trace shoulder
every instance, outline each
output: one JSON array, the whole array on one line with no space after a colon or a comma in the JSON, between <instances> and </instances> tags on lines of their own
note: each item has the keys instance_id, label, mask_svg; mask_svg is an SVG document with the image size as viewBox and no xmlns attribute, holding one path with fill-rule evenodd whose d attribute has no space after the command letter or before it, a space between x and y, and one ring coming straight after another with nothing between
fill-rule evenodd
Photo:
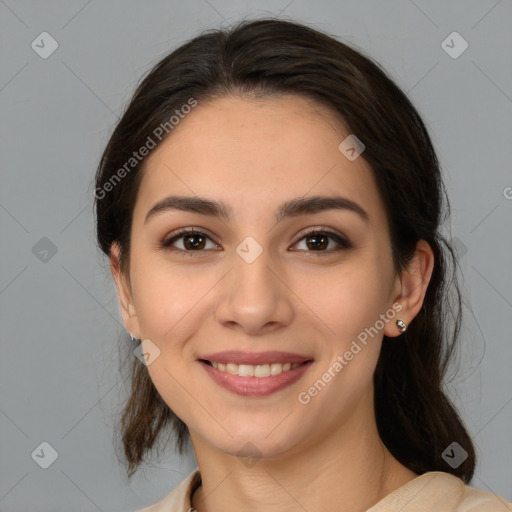
<instances>
[{"instance_id":1,"label":"shoulder","mask_svg":"<svg viewBox=\"0 0 512 512\"><path fill-rule=\"evenodd\" d=\"M473 488L465 484L459 479L452 475L448 475L452 478L460 481L459 485L461 489L461 500L457 505L456 512L512 512L512 503L493 493Z\"/></svg>"},{"instance_id":2,"label":"shoulder","mask_svg":"<svg viewBox=\"0 0 512 512\"><path fill-rule=\"evenodd\" d=\"M398 509L402 512L415 512L429 510L436 510L440 512L512 512L512 503L492 493L472 488L464 483L461 479L445 472L428 472L410 481L384 498L365 512L394 512ZM201 483L201 478L198 468L188 476L174 489L160 501L136 512L188 512L191 508L190 496Z\"/></svg>"},{"instance_id":3,"label":"shoulder","mask_svg":"<svg viewBox=\"0 0 512 512\"><path fill-rule=\"evenodd\" d=\"M201 478L198 468L190 474L176 487L166 496L156 503L148 507L141 509L135 512L187 512L192 508L191 503L190 496L201 483Z\"/></svg>"},{"instance_id":4,"label":"shoulder","mask_svg":"<svg viewBox=\"0 0 512 512\"><path fill-rule=\"evenodd\" d=\"M401 512L417 512L421 510L436 510L444 512L512 512L512 504L506 500L490 492L479 490L466 485L460 478L448 473L436 471L422 474L388 495L366 512L390 512L400 508Z\"/></svg>"}]
</instances>

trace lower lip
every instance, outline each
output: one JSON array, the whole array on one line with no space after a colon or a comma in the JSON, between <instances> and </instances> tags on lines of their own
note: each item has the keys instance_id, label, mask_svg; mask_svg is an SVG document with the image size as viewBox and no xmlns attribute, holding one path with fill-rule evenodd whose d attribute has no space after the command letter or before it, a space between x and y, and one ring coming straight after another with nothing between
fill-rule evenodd
<instances>
[{"instance_id":1,"label":"lower lip","mask_svg":"<svg viewBox=\"0 0 512 512\"><path fill-rule=\"evenodd\" d=\"M236 394L246 396L266 396L281 390L297 381L307 370L311 365L313 361L309 361L292 370L268 377L243 377L218 370L203 361L199 361L211 378L218 384L225 389Z\"/></svg>"}]
</instances>

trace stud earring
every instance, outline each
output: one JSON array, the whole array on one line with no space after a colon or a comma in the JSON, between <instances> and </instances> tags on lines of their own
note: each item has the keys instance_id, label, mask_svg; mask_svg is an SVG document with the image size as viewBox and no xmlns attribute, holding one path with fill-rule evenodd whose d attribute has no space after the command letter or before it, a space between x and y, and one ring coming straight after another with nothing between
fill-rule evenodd
<instances>
[{"instance_id":1,"label":"stud earring","mask_svg":"<svg viewBox=\"0 0 512 512\"><path fill-rule=\"evenodd\" d=\"M397 326L401 333L405 332L407 329L407 325L400 319L396 321Z\"/></svg>"}]
</instances>

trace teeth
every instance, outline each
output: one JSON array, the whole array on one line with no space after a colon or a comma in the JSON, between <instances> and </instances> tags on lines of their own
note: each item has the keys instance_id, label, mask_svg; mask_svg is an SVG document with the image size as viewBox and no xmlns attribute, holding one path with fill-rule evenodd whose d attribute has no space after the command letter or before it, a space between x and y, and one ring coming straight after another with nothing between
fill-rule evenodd
<instances>
[{"instance_id":1,"label":"teeth","mask_svg":"<svg viewBox=\"0 0 512 512\"><path fill-rule=\"evenodd\" d=\"M232 363L228 363L230 364L227 364L227 372L231 374L236 375L238 374L238 365Z\"/></svg>"},{"instance_id":2,"label":"teeth","mask_svg":"<svg viewBox=\"0 0 512 512\"><path fill-rule=\"evenodd\" d=\"M271 375L270 369L270 365L268 364L264 364L262 365L258 365L254 367L254 371L253 375L256 377L267 377Z\"/></svg>"},{"instance_id":3,"label":"teeth","mask_svg":"<svg viewBox=\"0 0 512 512\"><path fill-rule=\"evenodd\" d=\"M283 372L287 372L300 366L300 363L273 363L269 364L253 365L229 363L223 363L211 362L213 367L221 371L234 375L246 377L267 377L277 375Z\"/></svg>"},{"instance_id":4,"label":"teeth","mask_svg":"<svg viewBox=\"0 0 512 512\"><path fill-rule=\"evenodd\" d=\"M241 364L238 367L238 374L239 376L252 377L254 376L254 372L255 368L253 365L249 365Z\"/></svg>"}]
</instances>

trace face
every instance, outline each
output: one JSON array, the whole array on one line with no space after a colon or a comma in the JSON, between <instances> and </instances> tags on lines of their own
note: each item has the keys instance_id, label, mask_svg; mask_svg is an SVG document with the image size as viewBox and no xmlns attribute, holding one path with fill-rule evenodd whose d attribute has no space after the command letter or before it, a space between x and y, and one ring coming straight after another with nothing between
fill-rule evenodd
<instances>
[{"instance_id":1,"label":"face","mask_svg":"<svg viewBox=\"0 0 512 512\"><path fill-rule=\"evenodd\" d=\"M237 454L250 441L264 458L293 452L356 423L363 425L373 416L373 375L384 334L391 337L400 334L396 327L401 290L400 279L394 274L386 213L369 166L362 157L350 160L337 148L349 134L327 109L307 99L291 96L265 99L224 98L198 104L148 158L134 210L128 275L116 278L127 330L142 340L149 357L148 372L165 403L188 425L194 447L203 443L228 454ZM189 210L186 201L170 201L171 196L209 200L224 206L223 215L203 203ZM307 201L313 197L343 198L335 201Z\"/></svg>"}]
</instances>

